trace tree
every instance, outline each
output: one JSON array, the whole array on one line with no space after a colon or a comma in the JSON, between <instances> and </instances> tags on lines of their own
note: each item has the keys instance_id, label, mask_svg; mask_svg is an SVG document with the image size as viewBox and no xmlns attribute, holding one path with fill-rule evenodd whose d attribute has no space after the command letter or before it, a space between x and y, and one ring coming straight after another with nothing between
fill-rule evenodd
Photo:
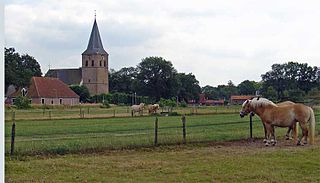
<instances>
[{"instance_id":1,"label":"tree","mask_svg":"<svg viewBox=\"0 0 320 183\"><path fill-rule=\"evenodd\" d=\"M258 86L259 86L257 82L253 81L246 80L242 82L237 86L239 94L242 95L254 95L257 90L259 89Z\"/></svg>"},{"instance_id":2,"label":"tree","mask_svg":"<svg viewBox=\"0 0 320 183\"><path fill-rule=\"evenodd\" d=\"M168 98L176 96L177 92L177 83L176 76L177 72L170 61L167 61L161 57L148 57L141 60L143 61L137 66L137 79L135 89L139 95L144 95L148 96L153 97L158 101L161 97Z\"/></svg>"},{"instance_id":3,"label":"tree","mask_svg":"<svg viewBox=\"0 0 320 183\"><path fill-rule=\"evenodd\" d=\"M31 108L30 103L30 101L28 97L20 96L18 96L14 101L14 105L19 109L26 109Z\"/></svg>"},{"instance_id":4,"label":"tree","mask_svg":"<svg viewBox=\"0 0 320 183\"><path fill-rule=\"evenodd\" d=\"M71 85L70 88L71 89L78 95L79 95L80 99L80 102L84 102L83 103L91 101L90 100L90 95L89 91L87 87L83 85Z\"/></svg>"},{"instance_id":5,"label":"tree","mask_svg":"<svg viewBox=\"0 0 320 183\"><path fill-rule=\"evenodd\" d=\"M131 93L133 90L134 80L135 80L137 76L137 72L135 68L134 67L130 67L128 68L124 67L118 71L111 70L109 78L109 86L110 92L118 92Z\"/></svg>"},{"instance_id":6,"label":"tree","mask_svg":"<svg viewBox=\"0 0 320 183\"><path fill-rule=\"evenodd\" d=\"M31 77L36 76L41 76L42 74L39 63L37 62L35 58L27 54L21 55L19 53L15 52L15 48L5 48L5 88L7 89L9 85L14 85L17 87L24 87L29 86L31 79Z\"/></svg>"},{"instance_id":7,"label":"tree","mask_svg":"<svg viewBox=\"0 0 320 183\"><path fill-rule=\"evenodd\" d=\"M201 90L200 86L199 85L199 81L197 80L196 79L194 75L190 73L188 74L183 73L179 73L175 76L177 77L178 85L178 96L181 101L186 101L193 99L197 99L200 97L198 96Z\"/></svg>"},{"instance_id":8,"label":"tree","mask_svg":"<svg viewBox=\"0 0 320 183\"><path fill-rule=\"evenodd\" d=\"M317 80L317 67L312 67L305 63L290 62L283 64L272 64L272 70L266 73L261 75L263 82L263 91L265 92L268 87L271 86L276 90L278 99L285 99L284 90L294 90L298 88L306 93L308 93L312 88L316 86Z\"/></svg>"}]
</instances>

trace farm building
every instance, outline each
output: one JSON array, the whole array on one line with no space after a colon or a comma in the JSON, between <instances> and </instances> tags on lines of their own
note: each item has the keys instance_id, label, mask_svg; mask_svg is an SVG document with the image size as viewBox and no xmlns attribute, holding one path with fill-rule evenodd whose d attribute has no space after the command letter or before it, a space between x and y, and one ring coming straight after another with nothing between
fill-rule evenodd
<instances>
[{"instance_id":1,"label":"farm building","mask_svg":"<svg viewBox=\"0 0 320 183\"><path fill-rule=\"evenodd\" d=\"M217 100L208 100L205 96L205 94L199 94L199 104L202 105L224 105L224 101L223 99Z\"/></svg>"},{"instance_id":2,"label":"farm building","mask_svg":"<svg viewBox=\"0 0 320 183\"><path fill-rule=\"evenodd\" d=\"M14 101L16 97L21 96L25 96L30 98L32 104L58 105L60 104L63 105L75 105L79 104L79 96L74 92L64 83L60 80L56 78L42 77L32 77L30 86L27 88L18 89L17 91L9 96L8 97L6 101L7 104L13 104Z\"/></svg>"},{"instance_id":3,"label":"farm building","mask_svg":"<svg viewBox=\"0 0 320 183\"><path fill-rule=\"evenodd\" d=\"M245 103L245 101L254 97L253 95L232 95L230 98L230 103L233 104L243 104L244 101Z\"/></svg>"}]
</instances>

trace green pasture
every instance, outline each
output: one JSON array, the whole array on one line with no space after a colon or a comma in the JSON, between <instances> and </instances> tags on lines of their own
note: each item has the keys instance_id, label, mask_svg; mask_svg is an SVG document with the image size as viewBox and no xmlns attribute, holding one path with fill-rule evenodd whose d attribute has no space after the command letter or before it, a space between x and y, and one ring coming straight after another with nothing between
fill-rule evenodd
<instances>
[{"instance_id":1,"label":"green pasture","mask_svg":"<svg viewBox=\"0 0 320 183\"><path fill-rule=\"evenodd\" d=\"M129 117L97 119L79 119L57 120L16 120L15 155L58 154L92 152L97 152L112 149L128 149L140 147L149 147L154 146L154 126L155 116L145 116L141 117ZM187 137L187 143L191 143L245 139L249 138L249 117L240 118L238 114L213 114L211 115L196 115L186 116L187 121L186 125ZM182 143L182 127L181 116L158 116L159 125L158 134L158 145L178 144ZM5 121L5 141L6 155L10 152L11 131L12 121ZM255 116L253 119L253 137L263 137L263 128L259 118ZM286 129L278 128L276 132L280 139L283 137ZM317 126L318 132L320 126L318 121Z\"/></svg>"},{"instance_id":2,"label":"green pasture","mask_svg":"<svg viewBox=\"0 0 320 183\"><path fill-rule=\"evenodd\" d=\"M107 151L99 153L81 154L70 154L62 156L39 156L25 157L19 160L6 158L6 162L5 166L6 170L5 178L7 183L20 182L55 182L59 183L70 182L203 182L232 183L236 182L255 183L284 182L282 183L320 182L320 140L316 145L303 147L299 146L253 147L249 145L213 146L208 145L202 146L189 144L181 146L162 146L155 148L114 151Z\"/></svg>"},{"instance_id":3,"label":"green pasture","mask_svg":"<svg viewBox=\"0 0 320 183\"><path fill-rule=\"evenodd\" d=\"M101 118L36 120L31 114L31 119L15 120L16 128L15 151L13 157L9 157L12 121L8 119L5 123L5 141L6 161L5 166L6 170L5 175L6 182L291 182L320 182L319 166L320 152L319 138L320 130L320 111L316 109L317 133L317 140L316 145L303 147L292 145L281 145L283 141L274 147L264 147L260 139L256 140L256 145L252 146L238 140L249 138L249 117L241 118L231 110L203 115L186 115L187 144L182 146L182 127L181 116L158 116L159 127L158 132L158 146L154 147L154 122L157 116L115 117ZM263 128L258 116L253 116L253 137L258 138L263 137ZM286 129L277 127L276 132L279 139L283 139ZM235 140L236 144L222 145L210 145L214 143L222 143ZM206 108L212 112L216 108ZM25 113L32 112L34 109Z\"/></svg>"},{"instance_id":4,"label":"green pasture","mask_svg":"<svg viewBox=\"0 0 320 183\"><path fill-rule=\"evenodd\" d=\"M38 106L30 109L24 110L19 110L12 108L6 108L5 113L5 120L12 120L13 115L16 120L36 120L59 119L68 119L75 118L73 119L82 118L97 118L120 117L127 117L131 116L131 110L130 106L113 106L110 108L100 108L99 105L91 106L87 105L70 107L71 106L50 106L52 107L44 106ZM195 107L174 107L171 112L175 112L181 114L209 114L232 113L238 113L240 109L240 106L199 106ZM169 110L166 108L159 108L158 113L162 112L166 112ZM143 113L144 116L149 116L148 111L146 106ZM136 117L139 114L135 114Z\"/></svg>"}]
</instances>

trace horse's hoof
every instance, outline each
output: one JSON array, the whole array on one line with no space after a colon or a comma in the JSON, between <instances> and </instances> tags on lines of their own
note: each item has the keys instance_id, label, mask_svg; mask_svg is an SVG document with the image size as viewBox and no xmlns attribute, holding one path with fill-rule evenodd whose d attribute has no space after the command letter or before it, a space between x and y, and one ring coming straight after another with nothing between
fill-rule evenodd
<instances>
[{"instance_id":1,"label":"horse's hoof","mask_svg":"<svg viewBox=\"0 0 320 183\"><path fill-rule=\"evenodd\" d=\"M265 139L264 138L263 143L267 143L267 139Z\"/></svg>"},{"instance_id":2,"label":"horse's hoof","mask_svg":"<svg viewBox=\"0 0 320 183\"><path fill-rule=\"evenodd\" d=\"M269 143L265 143L265 146L269 146Z\"/></svg>"},{"instance_id":3,"label":"horse's hoof","mask_svg":"<svg viewBox=\"0 0 320 183\"><path fill-rule=\"evenodd\" d=\"M301 141L297 142L297 146L303 145L299 142Z\"/></svg>"}]
</instances>

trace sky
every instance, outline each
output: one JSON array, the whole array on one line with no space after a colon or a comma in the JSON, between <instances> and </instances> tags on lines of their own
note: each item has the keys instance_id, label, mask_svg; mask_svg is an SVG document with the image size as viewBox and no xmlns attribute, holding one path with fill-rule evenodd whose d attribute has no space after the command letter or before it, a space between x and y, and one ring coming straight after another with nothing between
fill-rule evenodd
<instances>
[{"instance_id":1,"label":"sky","mask_svg":"<svg viewBox=\"0 0 320 183\"><path fill-rule=\"evenodd\" d=\"M273 63L285 63L291 61L303 63L307 63L312 66L320 66L320 14L318 1L274 0L256 1L250 0L145 0L94 0L88 1L74 0L5 0L4 10L5 30L4 42L6 47L14 47L18 53L33 55L41 66L42 73L47 73L50 64L50 68L76 68L81 67L81 53L86 49L93 24L96 9L96 18L105 50L109 53L109 68L118 70L124 67L136 67L144 57L159 56L171 62L178 72L191 73L195 75L201 86L209 85L214 86L225 84L230 80L236 85L245 80L261 81L261 75L270 70Z\"/></svg>"}]
</instances>

